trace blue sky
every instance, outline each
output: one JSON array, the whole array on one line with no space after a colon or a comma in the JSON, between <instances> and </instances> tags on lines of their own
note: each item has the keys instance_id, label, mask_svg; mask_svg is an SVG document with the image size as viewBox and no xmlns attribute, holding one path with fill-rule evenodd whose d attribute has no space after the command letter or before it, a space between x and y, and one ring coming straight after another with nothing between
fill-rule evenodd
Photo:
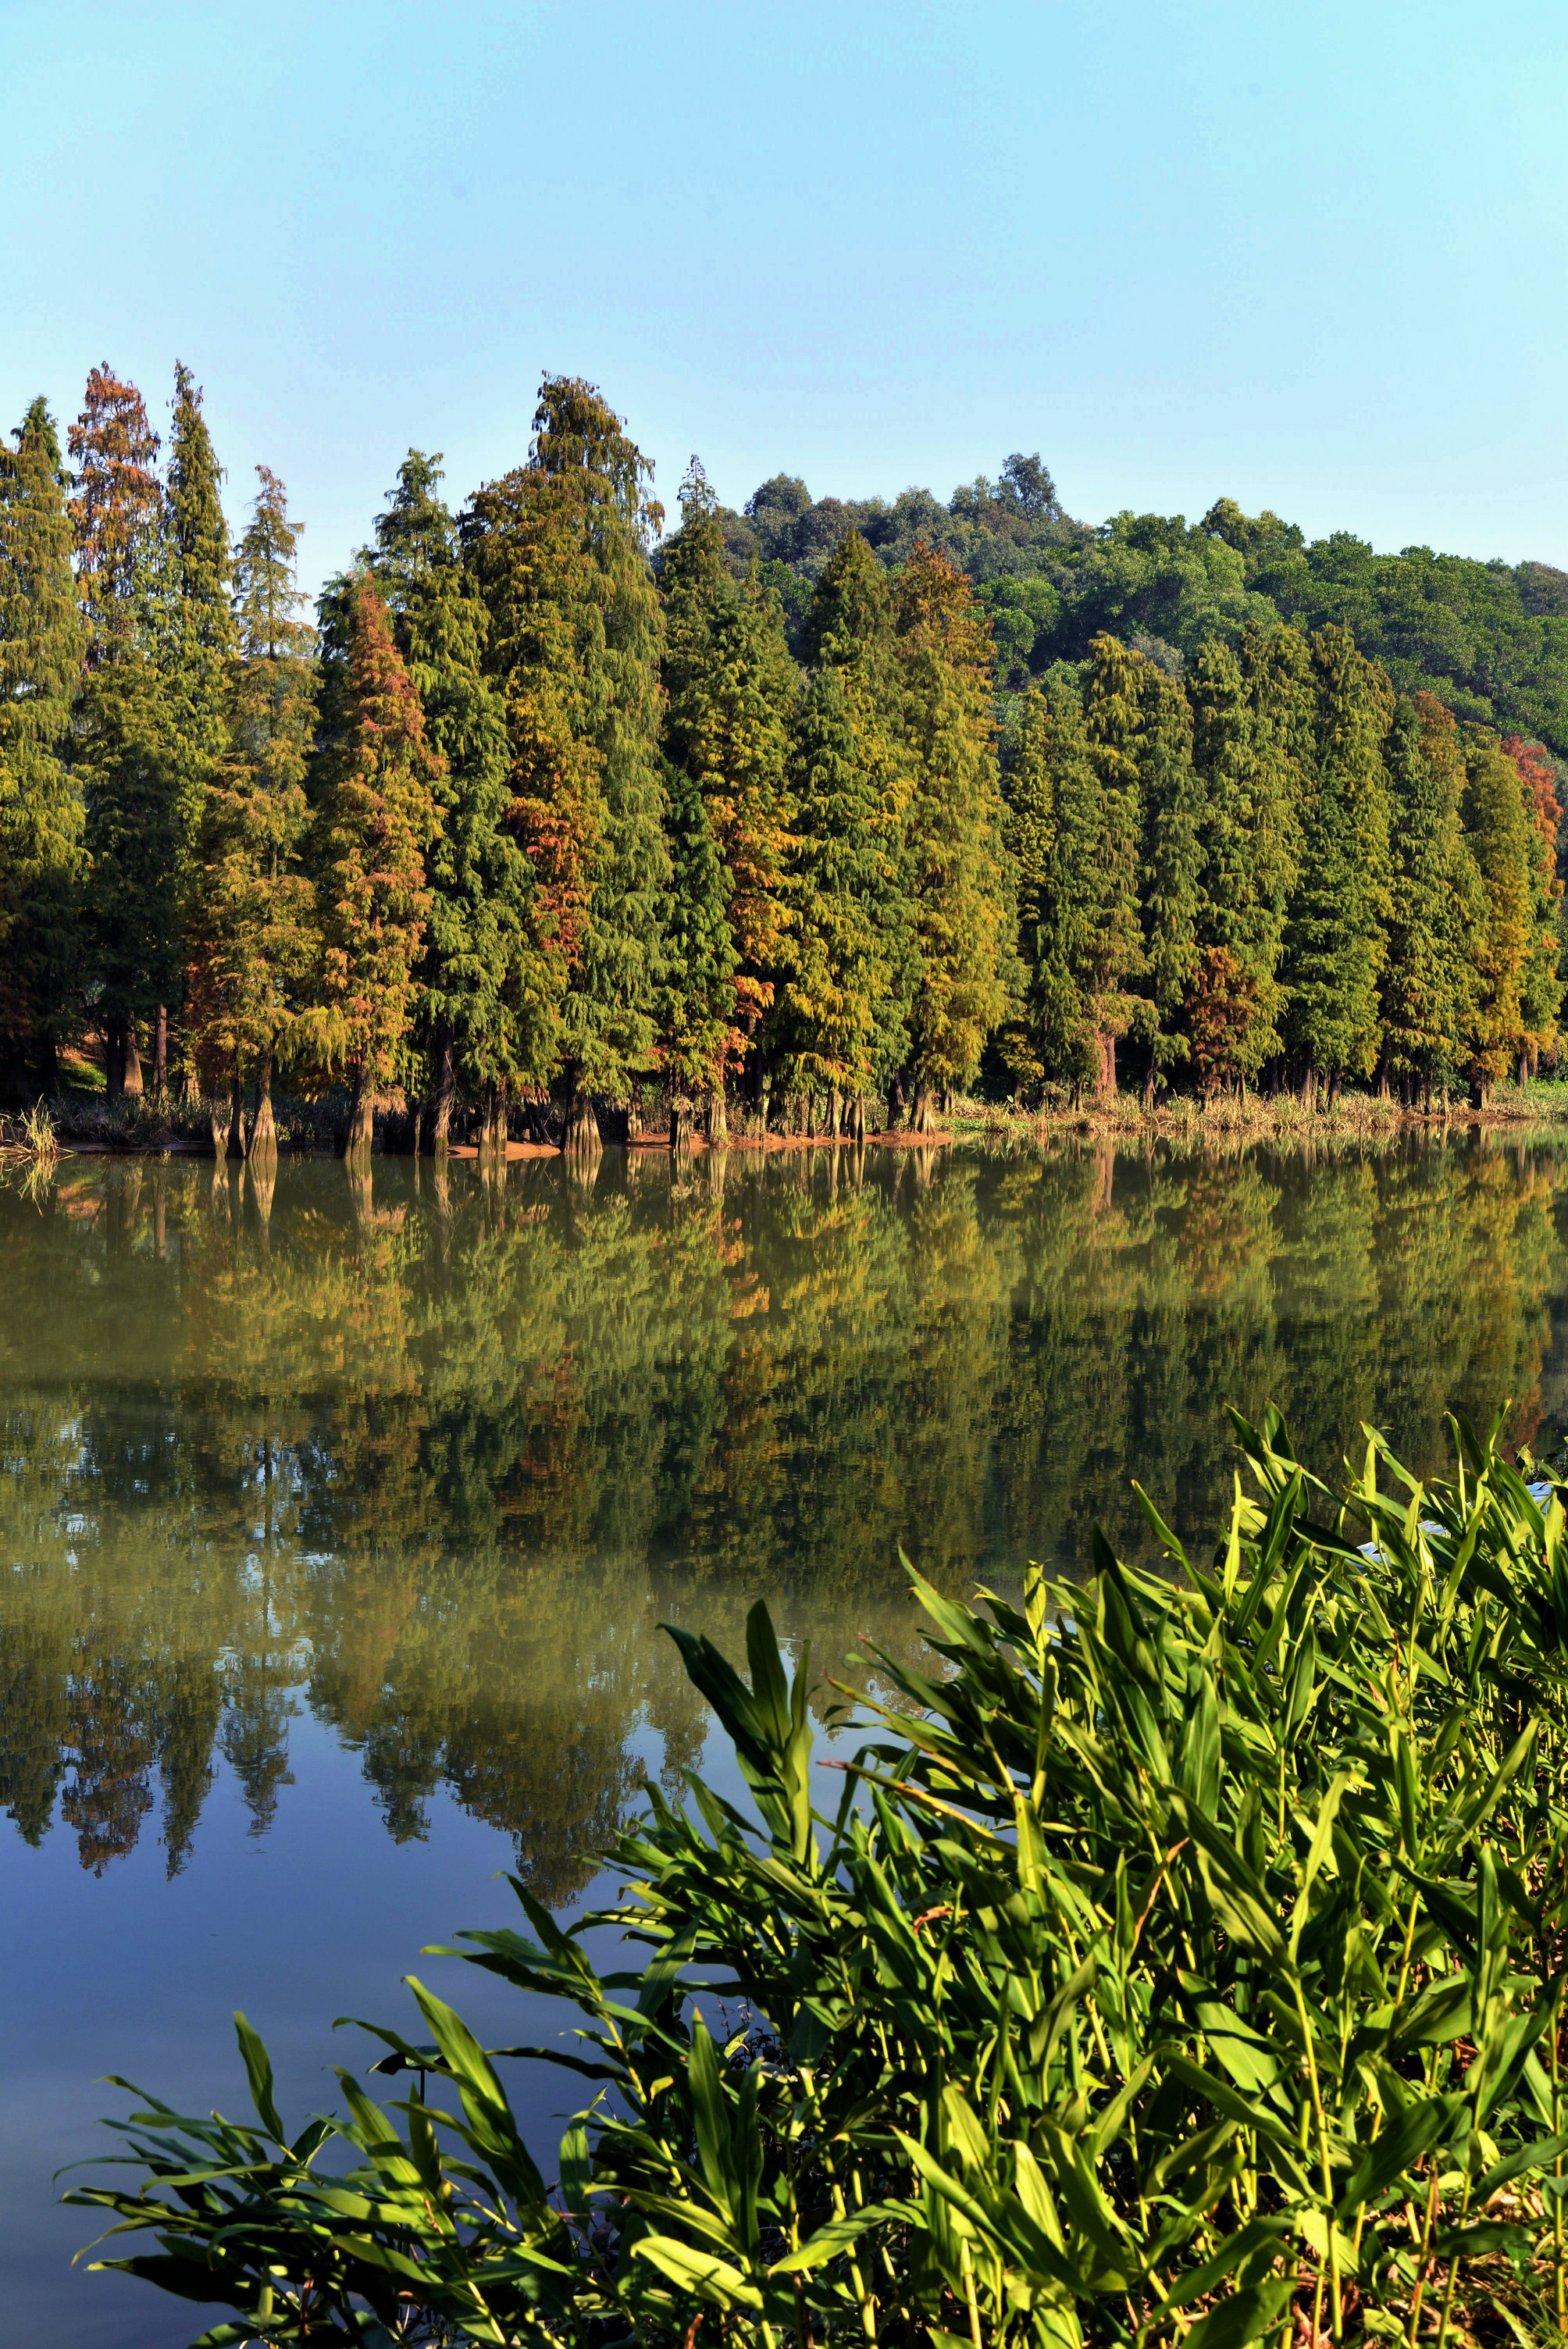
<instances>
[{"instance_id":1,"label":"blue sky","mask_svg":"<svg viewBox=\"0 0 1568 2349\"><path fill-rule=\"evenodd\" d=\"M0 0L0 420L10 425L39 389L65 419L98 359L139 381L161 425L177 357L202 381L236 524L262 460L287 481L312 586L360 543L408 445L444 450L452 500L523 457L542 367L590 375L627 417L668 502L693 450L732 503L777 470L802 473L815 495L950 490L1018 449L1045 455L1069 511L1094 521L1123 506L1199 516L1217 494L1374 541L1568 564L1568 466L1563 434L1568 253L1568 8L1529 5L114 5L58 9Z\"/></svg>"}]
</instances>

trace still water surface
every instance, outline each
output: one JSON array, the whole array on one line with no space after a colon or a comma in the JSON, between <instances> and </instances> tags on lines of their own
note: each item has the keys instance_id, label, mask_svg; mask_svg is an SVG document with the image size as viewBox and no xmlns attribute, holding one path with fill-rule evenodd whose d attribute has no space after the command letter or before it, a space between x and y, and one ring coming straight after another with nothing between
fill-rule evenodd
<instances>
[{"instance_id":1,"label":"still water surface","mask_svg":"<svg viewBox=\"0 0 1568 2349\"><path fill-rule=\"evenodd\" d=\"M1568 1427L1568 1144L1456 1136L1444 1146L1284 1155L1098 1150L728 1154L675 1174L664 1154L612 1153L587 1184L553 1160L514 1164L498 1178L387 1159L356 1181L338 1163L284 1163L273 1186L212 1164L67 1161L53 1182L0 1184L0 1889L6 2003L0 2057L0 2292L5 2338L47 2349L173 2349L201 2326L159 2295L68 2270L90 2217L53 2209L50 2170L96 2149L93 2116L124 2102L94 2080L114 2069L191 2109L244 2104L228 2015L242 2005L273 2044L288 2114L331 2102L331 2063L366 2060L329 2022L344 2011L402 2021L398 1979L427 1940L509 1920L500 1868L569 1911L645 1775L668 1781L703 1756L707 1726L659 1621L696 1625L738 1653L746 1607L766 1596L783 1631L833 1670L861 1631L906 1652L918 1638L896 1551L950 1590L1013 1578L1025 1557L1078 1565L1094 1510L1119 1547L1141 1550L1133 1474L1183 1533L1215 1523L1233 1475L1222 1403L1278 1402L1307 1456L1329 1467L1373 1420L1421 1467L1439 1464L1445 1408L1482 1415L1511 1395L1513 1430L1538 1444ZM422 1961L487 2036L517 2040L558 2027L475 1972ZM556 2089L533 2116L546 2152Z\"/></svg>"}]
</instances>

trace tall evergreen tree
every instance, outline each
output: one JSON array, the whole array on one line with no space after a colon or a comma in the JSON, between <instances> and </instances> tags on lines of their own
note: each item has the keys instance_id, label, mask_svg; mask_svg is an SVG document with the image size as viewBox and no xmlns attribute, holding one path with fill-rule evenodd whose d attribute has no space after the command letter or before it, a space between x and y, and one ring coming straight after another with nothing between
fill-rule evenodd
<instances>
[{"instance_id":1,"label":"tall evergreen tree","mask_svg":"<svg viewBox=\"0 0 1568 2349\"><path fill-rule=\"evenodd\" d=\"M892 986L892 957L884 930L880 836L881 794L856 733L844 668L828 663L815 676L798 713L792 737L790 778L796 828L788 969L775 1028L796 1078L809 1088L851 1097L851 1128L859 1135L864 1133L864 1092L878 1077L878 1014ZM902 1057L908 1039L902 1028L895 1045Z\"/></svg>"},{"instance_id":2,"label":"tall evergreen tree","mask_svg":"<svg viewBox=\"0 0 1568 2349\"><path fill-rule=\"evenodd\" d=\"M896 582L894 609L906 738L914 760L910 820L919 977L911 1025L916 1131L933 1123L932 1092L964 1082L976 1069L986 1037L1001 1018L1008 995L1007 947L1014 917L1012 885L1002 838L1004 815L991 706L992 658L989 628L965 577L940 554L920 543Z\"/></svg>"},{"instance_id":3,"label":"tall evergreen tree","mask_svg":"<svg viewBox=\"0 0 1568 2349\"><path fill-rule=\"evenodd\" d=\"M189 368L177 363L167 476L167 593L153 655L164 677L164 705L173 761L180 849L179 897L185 907L197 883L194 864L208 789L219 781L230 750L231 703L237 637L232 608L230 544L221 500L222 476L202 412L202 395ZM168 1054L168 1006L160 1001L155 1016L153 1084L160 1096L165 1089Z\"/></svg>"},{"instance_id":4,"label":"tall evergreen tree","mask_svg":"<svg viewBox=\"0 0 1568 2349\"><path fill-rule=\"evenodd\" d=\"M1301 1072L1335 1089L1343 1075L1369 1075L1379 1050L1378 990L1386 955L1390 897L1387 788L1381 747L1393 714L1394 697L1386 674L1357 653L1347 631L1332 624L1313 635L1311 655L1316 704L1317 773L1305 812L1301 876L1286 933L1286 1039Z\"/></svg>"},{"instance_id":5,"label":"tall evergreen tree","mask_svg":"<svg viewBox=\"0 0 1568 2349\"><path fill-rule=\"evenodd\" d=\"M820 1056L850 1078L849 1038L869 1020L864 1076L899 1109L912 1050L912 1024L920 963L915 909L915 857L912 832L916 763L905 726L904 691L889 577L862 535L852 530L841 541L821 574L805 621L804 648L824 687L799 705L791 756L799 834L793 900L805 934L791 942L793 998L779 1034L801 1074L810 1073L802 998L811 998L813 1019L830 1008L841 1027L837 1037L822 1031ZM866 845L861 827L870 834L869 897L860 895ZM818 900L818 878L827 879L828 903ZM857 1099L852 1116L863 1126L863 1103ZM834 1089L826 1065L819 1073Z\"/></svg>"},{"instance_id":6,"label":"tall evergreen tree","mask_svg":"<svg viewBox=\"0 0 1568 2349\"><path fill-rule=\"evenodd\" d=\"M1026 692L1010 781L1006 838L1017 876L1020 947L1026 970L1021 1017L1006 1030L1004 1050L1016 1078L1028 1090L1051 1080L1068 1082L1077 1096L1099 1081L1103 1069L1101 1038L1119 1009L1106 1012L1102 995L1121 992L1116 945L1099 924L1103 871L1099 856L1100 784L1085 727L1081 683L1074 669L1059 663Z\"/></svg>"},{"instance_id":7,"label":"tall evergreen tree","mask_svg":"<svg viewBox=\"0 0 1568 2349\"><path fill-rule=\"evenodd\" d=\"M1475 959L1486 922L1478 874L1463 835L1460 818L1465 772L1456 725L1450 714L1428 693L1398 703L1385 747L1390 790L1392 867L1387 957L1380 984L1385 1065L1407 1095L1417 1085L1429 1101L1434 1084L1460 1064L1470 1023Z\"/></svg>"},{"instance_id":8,"label":"tall evergreen tree","mask_svg":"<svg viewBox=\"0 0 1568 2349\"><path fill-rule=\"evenodd\" d=\"M1259 673L1264 655L1253 634L1250 678L1234 652L1218 637L1204 642L1188 678L1188 693L1194 719L1194 762L1202 781L1204 807L1202 833L1204 880L1196 931L1200 948L1197 1004L1210 1079L1255 1080L1264 1064L1281 1050L1279 972L1285 892L1275 843L1292 822L1290 770L1270 712L1268 686ZM1283 684L1277 667L1270 683Z\"/></svg>"},{"instance_id":9,"label":"tall evergreen tree","mask_svg":"<svg viewBox=\"0 0 1568 2349\"><path fill-rule=\"evenodd\" d=\"M181 957L180 890L185 842L181 781L161 645L170 590L164 492L155 467L160 443L149 422L140 393L104 367L90 372L83 409L67 438L77 470L71 503L79 590L88 625L88 679L78 763L85 800L87 961L99 1000L109 1096L142 1090L137 1022L154 1019L178 987Z\"/></svg>"},{"instance_id":10,"label":"tall evergreen tree","mask_svg":"<svg viewBox=\"0 0 1568 2349\"><path fill-rule=\"evenodd\" d=\"M487 667L504 694L516 823L535 872L525 986L541 1010L542 1074L558 1068L565 1084L568 1143L578 1147L598 1143L588 1088L620 1093L653 1061L652 1006L659 974L660 894L668 881L659 759L661 612L647 561L647 539L662 526L662 512L646 496L650 468L597 391L579 379L546 378L542 385L530 463L476 492L461 522L463 547L490 615Z\"/></svg>"},{"instance_id":11,"label":"tall evergreen tree","mask_svg":"<svg viewBox=\"0 0 1568 2349\"><path fill-rule=\"evenodd\" d=\"M737 1024L736 957L728 903L731 885L715 838L707 799L698 779L671 764L666 776L666 837L671 870L665 902L661 980L655 1002L659 1066L671 1092L671 1144L684 1139L693 1094L707 1102L710 1139L722 1133L722 1118L713 1104L722 1102L727 1069L740 1058L745 1043Z\"/></svg>"},{"instance_id":12,"label":"tall evergreen tree","mask_svg":"<svg viewBox=\"0 0 1568 2349\"><path fill-rule=\"evenodd\" d=\"M749 1038L774 1002L789 921L786 883L791 813L786 773L788 727L799 684L776 596L762 589L755 564L744 585L730 577L713 492L695 456L680 491L682 525L665 551L659 581L665 618L663 670L667 706L665 741L668 757L698 783L728 879L729 916L735 950L738 1013Z\"/></svg>"},{"instance_id":13,"label":"tall evergreen tree","mask_svg":"<svg viewBox=\"0 0 1568 2349\"><path fill-rule=\"evenodd\" d=\"M1526 812L1518 769L1489 730L1466 729L1463 816L1466 841L1480 879L1485 914L1477 946L1468 1062L1472 1103L1481 1107L1491 1088L1509 1074L1527 1047L1523 991L1532 943L1532 825Z\"/></svg>"},{"instance_id":14,"label":"tall evergreen tree","mask_svg":"<svg viewBox=\"0 0 1568 2349\"><path fill-rule=\"evenodd\" d=\"M495 1133L506 1088L548 1075L549 1040L542 1006L527 988L532 871L513 823L506 719L501 695L484 669L489 613L461 559L456 523L439 497L440 459L411 450L399 471L397 486L376 526L375 574L392 615L396 641L421 704L428 741L445 765L433 785L440 827L426 863L430 905L418 1017L429 1064L430 1112L427 1138L438 1150L447 1143L454 1090L484 1104L484 1131Z\"/></svg>"},{"instance_id":15,"label":"tall evergreen tree","mask_svg":"<svg viewBox=\"0 0 1568 2349\"><path fill-rule=\"evenodd\" d=\"M1517 767L1531 831L1531 942L1521 991L1528 1071L1532 1072L1540 1055L1556 1053L1563 992L1561 977L1563 882L1558 871L1557 843L1561 813L1553 773L1539 747L1513 735L1503 740L1502 750Z\"/></svg>"},{"instance_id":16,"label":"tall evergreen tree","mask_svg":"<svg viewBox=\"0 0 1568 2349\"><path fill-rule=\"evenodd\" d=\"M1157 1071L1186 1058L1189 1044L1181 1030L1181 1014L1200 963L1199 924L1203 899L1202 790L1193 765L1191 713L1181 686L1147 660L1141 679L1140 782L1142 833L1140 878L1145 986L1154 1016L1148 1023L1145 1100L1151 1100Z\"/></svg>"},{"instance_id":17,"label":"tall evergreen tree","mask_svg":"<svg viewBox=\"0 0 1568 2349\"><path fill-rule=\"evenodd\" d=\"M434 790L444 763L428 744L419 702L393 638L389 616L367 568L360 569L348 594L342 734L325 762L323 802L317 813L316 902L322 945L318 999L307 1017L323 1060L348 1070L353 1092L346 1147L351 1157L370 1148L375 1096L393 1083L416 1006L418 968L430 902L423 863L438 826Z\"/></svg>"},{"instance_id":18,"label":"tall evergreen tree","mask_svg":"<svg viewBox=\"0 0 1568 2349\"><path fill-rule=\"evenodd\" d=\"M79 945L76 906L83 864L81 805L69 768L71 724L83 660L83 632L70 559L71 530L65 500L67 483L55 427L40 397L14 432L15 451L0 449L0 1061L13 1098L25 1091L24 1057L33 1059L36 1077L48 1094L56 1090L56 1051L77 1017Z\"/></svg>"},{"instance_id":19,"label":"tall evergreen tree","mask_svg":"<svg viewBox=\"0 0 1568 2349\"><path fill-rule=\"evenodd\" d=\"M1094 1081L1098 1091L1114 1097L1117 1087L1116 1046L1122 1035L1148 1036L1154 1027L1153 1006L1130 984L1148 976L1139 904L1140 853L1144 829L1143 779L1147 659L1104 633L1093 639L1084 678L1085 741L1099 781L1093 855L1096 873L1099 978L1092 994L1099 1019Z\"/></svg>"},{"instance_id":20,"label":"tall evergreen tree","mask_svg":"<svg viewBox=\"0 0 1568 2349\"><path fill-rule=\"evenodd\" d=\"M312 890L302 862L310 813L304 785L313 722L315 631L303 620L296 580L298 526L289 519L284 486L268 469L257 467L259 486L247 528L234 551L232 623L237 642L232 674L231 740L227 755L204 783L189 934L187 988L188 1081L201 1066L213 1092L229 1086L238 1103L245 1073L254 1070L258 1097L250 1148L260 1157L276 1149L270 1091L275 1064L294 1045L315 951ZM229 1123L230 1148L243 1148L242 1122L236 1112Z\"/></svg>"}]
</instances>

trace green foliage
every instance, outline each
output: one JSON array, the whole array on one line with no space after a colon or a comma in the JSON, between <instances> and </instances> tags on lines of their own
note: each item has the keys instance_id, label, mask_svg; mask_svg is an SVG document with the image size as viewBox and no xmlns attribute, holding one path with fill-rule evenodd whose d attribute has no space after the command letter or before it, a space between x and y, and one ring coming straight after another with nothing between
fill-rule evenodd
<instances>
[{"instance_id":1,"label":"green foliage","mask_svg":"<svg viewBox=\"0 0 1568 2349\"><path fill-rule=\"evenodd\" d=\"M392 615L397 645L419 700L428 740L446 767L432 785L440 827L426 865L430 898L428 949L421 971L421 1023L434 1058L451 1052L459 1085L470 1097L491 1086L538 1080L548 1070L548 1045L525 983L531 876L528 860L512 827L506 721L501 699L485 670L489 613L460 558L456 524L437 493L440 460L410 450L387 512L377 519L374 572Z\"/></svg>"},{"instance_id":2,"label":"green foliage","mask_svg":"<svg viewBox=\"0 0 1568 2349\"><path fill-rule=\"evenodd\" d=\"M877 1656L884 1687L833 1816L813 1807L808 1657L789 1673L760 1604L747 1621L748 1682L707 1639L675 1630L688 1676L719 1717L751 1801L750 1816L692 1775L681 1806L656 1793L610 1857L624 1899L565 1929L518 1882L525 1930L471 1933L459 1955L527 1993L562 1999L582 2016L578 2048L482 2049L450 2006L411 1978L427 2039L371 2026L412 2092L379 2107L343 2072L344 2117L285 2132L264 2047L238 2018L256 2123L192 2120L152 2101L121 2125L144 2183L71 2193L159 2243L110 2263L234 2314L208 2342L379 2339L412 2322L447 2343L580 2340L585 2328L673 2344L711 2316L734 2338L1113 2344L1262 2341L1296 2324L1333 2342L1459 2336L1480 2311L1564 2302L1562 1931L1568 1900L1568 1761L1562 1734L1568 1514L1461 1423L1454 1479L1422 1485L1369 1433L1363 1474L1335 1493L1299 1464L1274 1413L1234 1423L1252 1482L1207 1557L1190 1557L1145 1504L1166 1573L1132 1570L1100 1538L1088 1588L1026 1573L1021 1607L990 1594L981 1613L919 1581L933 1663ZM595 2101L567 2126L552 2189L525 2147L496 2059L524 2054L589 2080ZM587 1949L607 1925L648 1952L641 1968L600 1973Z\"/></svg>"},{"instance_id":3,"label":"green foliage","mask_svg":"<svg viewBox=\"0 0 1568 2349\"><path fill-rule=\"evenodd\" d=\"M736 957L728 915L730 883L719 855L702 785L682 769L667 769L665 831L670 864L661 961L665 975L655 1002L659 1061L675 1095L723 1093L727 1071L741 1055L744 1041L736 1027Z\"/></svg>"},{"instance_id":4,"label":"green foliage","mask_svg":"<svg viewBox=\"0 0 1568 2349\"><path fill-rule=\"evenodd\" d=\"M73 1024L82 850L82 810L69 771L70 729L85 648L70 562L71 533L65 500L67 482L54 424L41 398L15 430L15 450L0 450L0 1022L12 1047L48 1052Z\"/></svg>"},{"instance_id":5,"label":"green foliage","mask_svg":"<svg viewBox=\"0 0 1568 2349\"><path fill-rule=\"evenodd\" d=\"M668 877L658 756L660 604L647 566L646 537L662 526L662 512L646 498L649 467L597 391L577 379L546 378L541 388L531 462L476 492L462 520L462 547L490 615L487 668L505 703L515 821L535 873L526 987L542 1014L544 1073L562 1067L573 1092L583 1082L614 1093L652 1064L654 988L658 977L659 895Z\"/></svg>"}]
</instances>

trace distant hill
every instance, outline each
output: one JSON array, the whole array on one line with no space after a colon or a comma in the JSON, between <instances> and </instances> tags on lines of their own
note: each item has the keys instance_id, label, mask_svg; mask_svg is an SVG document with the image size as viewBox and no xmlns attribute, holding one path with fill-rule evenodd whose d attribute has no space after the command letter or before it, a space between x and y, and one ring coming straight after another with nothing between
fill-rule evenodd
<instances>
[{"instance_id":1,"label":"distant hill","mask_svg":"<svg viewBox=\"0 0 1568 2349\"><path fill-rule=\"evenodd\" d=\"M1307 543L1300 528L1268 512L1249 518L1232 499L1220 499L1201 522L1125 512L1095 527L1068 517L1041 459L1013 454L995 482L983 478L956 489L945 505L925 489L908 489L893 501L813 499L802 480L779 473L759 486L742 512L721 514L731 561L740 570L756 555L798 630L816 579L843 533L858 527L887 566L899 566L921 537L941 549L971 577L994 616L1003 689L1061 659L1078 660L1102 629L1136 645L1176 674L1212 633L1238 637L1249 620L1290 622L1306 630L1334 620L1349 626L1362 650L1382 662L1401 691L1430 690L1459 716L1534 738L1568 761L1568 573L1535 560L1514 565L1439 554L1422 545L1383 555L1348 531Z\"/></svg>"}]
</instances>

